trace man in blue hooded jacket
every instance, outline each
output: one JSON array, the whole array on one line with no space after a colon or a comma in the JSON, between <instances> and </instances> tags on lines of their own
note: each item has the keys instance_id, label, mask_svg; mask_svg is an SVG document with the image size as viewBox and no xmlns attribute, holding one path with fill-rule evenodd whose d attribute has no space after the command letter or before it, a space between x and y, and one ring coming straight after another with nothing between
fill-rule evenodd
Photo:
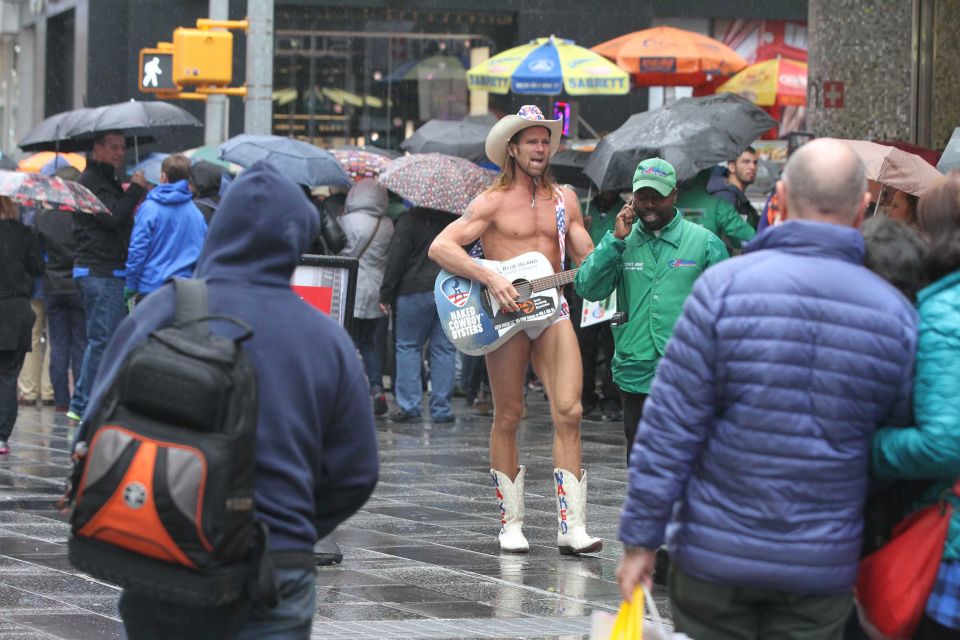
<instances>
[{"instance_id":1,"label":"man in blue hooded jacket","mask_svg":"<svg viewBox=\"0 0 960 640\"><path fill-rule=\"evenodd\" d=\"M621 516L619 536L626 548L617 579L627 600L639 583L651 583L656 549L663 543L669 520L670 592L675 629L699 640L783 638L840 639L851 608L861 546L871 436L878 426L909 420L916 321L912 307L896 289L862 266L865 250L858 227L869 201L864 166L850 148L840 141L824 139L806 144L790 160L777 187L789 221L767 230L746 246L744 255L711 268L699 277L672 334L644 410L632 456L629 491Z\"/></svg>"},{"instance_id":2,"label":"man in blue hooded jacket","mask_svg":"<svg viewBox=\"0 0 960 640\"><path fill-rule=\"evenodd\" d=\"M263 161L246 170L226 193L212 224L194 276L207 281L210 313L237 317L253 327L253 337L243 344L256 372L259 401L256 442L255 503L257 517L269 526L269 547L276 569L280 602L273 610L255 601L217 609L171 605L126 589L120 598L120 612L130 638L203 638L232 637L309 638L315 602L313 545L363 505L377 483L378 467L375 430L366 375L349 335L332 319L304 303L288 285L299 258L318 232L319 214L297 185ZM174 289L168 284L155 291L121 324L106 351L86 415L96 415L99 404L128 352L145 341L149 333L174 321ZM231 325L212 320L211 330L226 335ZM83 423L76 439L84 441L87 424ZM241 625L237 635L229 635L235 625Z\"/></svg>"},{"instance_id":3,"label":"man in blue hooded jacket","mask_svg":"<svg viewBox=\"0 0 960 640\"><path fill-rule=\"evenodd\" d=\"M150 191L135 217L126 264L125 298L141 298L157 289L170 277L189 277L192 273L203 244L207 226L202 214L193 202L188 180L190 176L190 159L178 154L166 157L161 164L161 184Z\"/></svg>"}]
</instances>

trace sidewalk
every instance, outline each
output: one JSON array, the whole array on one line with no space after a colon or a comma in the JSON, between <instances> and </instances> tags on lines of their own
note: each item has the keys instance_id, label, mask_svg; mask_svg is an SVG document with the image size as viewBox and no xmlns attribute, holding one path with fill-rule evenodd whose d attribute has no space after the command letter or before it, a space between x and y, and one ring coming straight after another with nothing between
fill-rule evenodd
<instances>
[{"instance_id":1,"label":"sidewalk","mask_svg":"<svg viewBox=\"0 0 960 640\"><path fill-rule=\"evenodd\" d=\"M556 516L553 505L551 430L545 401L532 396L520 434L521 460L527 467L525 532L532 546L529 555L501 555L496 539L499 522L487 463L489 419L480 417L457 400L455 424L378 422L381 466L380 484L365 507L337 530L336 537L345 554L342 565L317 569L317 608L313 639L384 638L587 638L592 610L614 611L620 602L614 576L621 545L616 540L618 513L625 491L624 447L621 424L583 421L584 462L589 474L589 531L605 540L605 550L597 557L561 557L556 548ZM0 457L0 640L124 638L116 608L117 588L85 577L70 566L65 555L68 527L54 508L69 467L68 451L71 435L63 418L47 408L23 408L11 439L12 455ZM663 615L670 615L664 592L656 593Z\"/></svg>"}]
</instances>

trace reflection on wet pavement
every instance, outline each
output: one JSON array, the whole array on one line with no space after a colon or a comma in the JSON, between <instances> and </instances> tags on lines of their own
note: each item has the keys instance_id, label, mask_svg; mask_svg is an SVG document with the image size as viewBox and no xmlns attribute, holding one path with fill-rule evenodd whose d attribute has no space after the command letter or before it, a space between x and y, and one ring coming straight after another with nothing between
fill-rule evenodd
<instances>
[{"instance_id":1,"label":"reflection on wet pavement","mask_svg":"<svg viewBox=\"0 0 960 640\"><path fill-rule=\"evenodd\" d=\"M557 553L551 454L551 429L545 401L531 398L520 434L522 462L527 466L525 531L531 546L529 555L501 555L496 538L499 522L487 467L489 418L480 417L456 400L457 420L451 424L378 422L382 470L379 486L366 506L334 534L344 553L343 565L317 568L317 609L312 638L585 638L593 610L614 611L620 602L614 576L621 546L616 540L619 508L625 492L624 445L620 424L583 421L584 465L590 471L589 530L606 541L604 550L596 557L573 558ZM118 589L73 570L66 558L67 525L54 507L69 468L69 444L73 435L61 415L40 407L22 409L10 443L14 453L0 458L0 639L60 638L78 640L124 637L116 606ZM670 614L664 592L655 592L663 614Z\"/></svg>"}]
</instances>

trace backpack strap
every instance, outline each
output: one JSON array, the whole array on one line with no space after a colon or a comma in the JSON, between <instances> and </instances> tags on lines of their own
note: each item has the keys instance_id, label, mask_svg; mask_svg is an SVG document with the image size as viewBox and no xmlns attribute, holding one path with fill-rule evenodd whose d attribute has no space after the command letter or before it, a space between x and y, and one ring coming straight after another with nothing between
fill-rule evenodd
<instances>
[{"instance_id":1,"label":"backpack strap","mask_svg":"<svg viewBox=\"0 0 960 640\"><path fill-rule=\"evenodd\" d=\"M209 327L207 321L209 315L207 286L205 281L198 279L173 278L175 290L175 312L174 323L186 329L199 337L205 337L209 335Z\"/></svg>"}]
</instances>

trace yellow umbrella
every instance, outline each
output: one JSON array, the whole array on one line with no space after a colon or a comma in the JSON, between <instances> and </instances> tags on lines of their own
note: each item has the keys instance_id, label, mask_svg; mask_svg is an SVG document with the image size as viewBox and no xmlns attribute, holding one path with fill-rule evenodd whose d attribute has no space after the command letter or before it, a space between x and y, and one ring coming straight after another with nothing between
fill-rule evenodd
<instances>
[{"instance_id":1,"label":"yellow umbrella","mask_svg":"<svg viewBox=\"0 0 960 640\"><path fill-rule=\"evenodd\" d=\"M727 92L737 94L749 99L759 106L802 106L806 104L807 84L807 63L783 59L773 59L748 66L718 88L717 93Z\"/></svg>"},{"instance_id":2,"label":"yellow umbrella","mask_svg":"<svg viewBox=\"0 0 960 640\"><path fill-rule=\"evenodd\" d=\"M57 156L55 152L46 151L34 154L20 161L18 165L18 170L27 173L37 173ZM81 154L73 153L60 153L60 157L78 170L83 171L86 165L86 160Z\"/></svg>"}]
</instances>

